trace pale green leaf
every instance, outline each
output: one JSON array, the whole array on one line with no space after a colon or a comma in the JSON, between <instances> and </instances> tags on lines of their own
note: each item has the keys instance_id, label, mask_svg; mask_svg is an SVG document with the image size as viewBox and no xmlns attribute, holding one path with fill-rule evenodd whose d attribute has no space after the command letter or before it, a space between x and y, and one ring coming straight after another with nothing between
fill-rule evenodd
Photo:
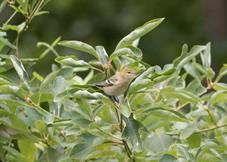
<instances>
[{"instance_id":1,"label":"pale green leaf","mask_svg":"<svg viewBox=\"0 0 227 162\"><path fill-rule=\"evenodd\" d=\"M34 162L36 158L36 153L37 149L34 144L33 141L32 141L29 139L22 139L18 141L18 146L22 154L24 155L26 162Z\"/></svg>"},{"instance_id":2,"label":"pale green leaf","mask_svg":"<svg viewBox=\"0 0 227 162\"><path fill-rule=\"evenodd\" d=\"M157 18L159 19L154 19L149 21L140 27L137 28L126 36L121 40L120 41L117 46L116 49L117 50L121 48L123 48L133 44L134 41L140 38L145 35L159 25L164 19L165 18Z\"/></svg>"},{"instance_id":3,"label":"pale green leaf","mask_svg":"<svg viewBox=\"0 0 227 162\"><path fill-rule=\"evenodd\" d=\"M80 41L62 41L58 43L58 45L71 48L87 53L92 55L98 59L99 58L98 55L93 47L87 44Z\"/></svg>"}]
</instances>

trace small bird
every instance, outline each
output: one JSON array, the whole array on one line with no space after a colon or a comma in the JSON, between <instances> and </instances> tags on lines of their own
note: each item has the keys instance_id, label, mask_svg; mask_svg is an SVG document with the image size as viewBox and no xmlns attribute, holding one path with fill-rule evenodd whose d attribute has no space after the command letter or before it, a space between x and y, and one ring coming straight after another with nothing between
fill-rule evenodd
<instances>
[{"instance_id":1,"label":"small bird","mask_svg":"<svg viewBox=\"0 0 227 162\"><path fill-rule=\"evenodd\" d=\"M119 96L124 94L127 90L130 83L137 75L135 71L131 69L125 68L118 71L116 71L115 75L112 76L106 80L101 82L95 85L100 88L104 91L104 93L110 96Z\"/></svg>"}]
</instances>

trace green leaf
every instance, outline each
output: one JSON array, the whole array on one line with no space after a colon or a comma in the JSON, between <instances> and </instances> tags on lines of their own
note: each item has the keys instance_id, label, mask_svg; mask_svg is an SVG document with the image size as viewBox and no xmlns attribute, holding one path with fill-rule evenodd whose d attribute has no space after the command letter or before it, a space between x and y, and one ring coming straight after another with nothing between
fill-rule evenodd
<instances>
[{"instance_id":1,"label":"green leaf","mask_svg":"<svg viewBox=\"0 0 227 162\"><path fill-rule=\"evenodd\" d=\"M98 59L99 58L98 55L93 47L87 44L80 41L62 41L58 43L58 45L71 48L87 53L92 55L96 58Z\"/></svg>"},{"instance_id":2,"label":"green leaf","mask_svg":"<svg viewBox=\"0 0 227 162\"><path fill-rule=\"evenodd\" d=\"M210 49L211 51L210 46L211 43L207 43L206 48L204 51L200 53L200 58L201 56L202 63L205 68L209 68L211 65L211 53Z\"/></svg>"},{"instance_id":3,"label":"green leaf","mask_svg":"<svg viewBox=\"0 0 227 162\"><path fill-rule=\"evenodd\" d=\"M37 150L33 142L29 139L22 139L18 141L18 146L22 154L24 155L26 162L34 162L36 158L36 152Z\"/></svg>"},{"instance_id":4,"label":"green leaf","mask_svg":"<svg viewBox=\"0 0 227 162\"><path fill-rule=\"evenodd\" d=\"M196 56L206 49L206 46L202 46L196 45L197 46L193 46L190 51L186 53L187 48L185 45L182 50L182 55L178 59L174 61L174 63L176 67L176 69L180 69L186 65L184 64L186 64L190 61Z\"/></svg>"},{"instance_id":5,"label":"green leaf","mask_svg":"<svg viewBox=\"0 0 227 162\"><path fill-rule=\"evenodd\" d=\"M111 60L115 60L116 58L122 56L120 57L124 56L133 57L131 58L139 59L139 61L142 57L142 51L138 48L131 46L126 47L128 48L121 48L117 50L116 50L111 54L110 59Z\"/></svg>"},{"instance_id":6,"label":"green leaf","mask_svg":"<svg viewBox=\"0 0 227 162\"><path fill-rule=\"evenodd\" d=\"M117 46L115 50L119 50L118 49L126 47L132 45L134 41L140 38L152 30L160 24L164 19L165 18L157 18L159 19L154 19L149 21L140 27L139 27L130 33L121 40L120 41Z\"/></svg>"},{"instance_id":7,"label":"green leaf","mask_svg":"<svg viewBox=\"0 0 227 162\"><path fill-rule=\"evenodd\" d=\"M96 52L98 55L99 61L104 65L108 64L108 54L106 52L104 47L102 46L96 46Z\"/></svg>"},{"instance_id":8,"label":"green leaf","mask_svg":"<svg viewBox=\"0 0 227 162\"><path fill-rule=\"evenodd\" d=\"M26 158L22 155L24 154L22 154L17 150L11 147L7 146L3 146L3 149L6 150L7 154L6 157L9 161L14 162L28 162L24 159Z\"/></svg>"},{"instance_id":9,"label":"green leaf","mask_svg":"<svg viewBox=\"0 0 227 162\"><path fill-rule=\"evenodd\" d=\"M204 87L203 86L200 81L196 80L194 80L190 82L187 87L186 90L191 92L192 93L198 96L199 96L207 92L207 89Z\"/></svg>"},{"instance_id":10,"label":"green leaf","mask_svg":"<svg viewBox=\"0 0 227 162\"><path fill-rule=\"evenodd\" d=\"M197 103L201 101L201 99L194 94L186 90L177 90L171 87L169 87L164 89L161 91L161 95L162 94L167 98L180 99L178 100L184 102L189 103Z\"/></svg>"},{"instance_id":11,"label":"green leaf","mask_svg":"<svg viewBox=\"0 0 227 162\"><path fill-rule=\"evenodd\" d=\"M196 161L201 162L211 162L218 161L221 159L218 157L221 157L220 154L219 155L217 151L213 151L215 147L216 149L217 145L217 144L213 142L207 142L205 143L201 146L197 152L195 158L196 156Z\"/></svg>"},{"instance_id":12,"label":"green leaf","mask_svg":"<svg viewBox=\"0 0 227 162\"><path fill-rule=\"evenodd\" d=\"M178 121L176 120L183 121L187 121L187 118L182 114L176 111L168 109L162 108L150 107L152 108L147 108L144 112L145 115L146 113L147 117L154 115L154 116L162 118L165 117L165 119L170 119L170 121ZM144 120L147 118L145 117L142 119Z\"/></svg>"},{"instance_id":13,"label":"green leaf","mask_svg":"<svg viewBox=\"0 0 227 162\"><path fill-rule=\"evenodd\" d=\"M17 32L18 33L19 33L24 30L26 23L24 22L18 25L14 25L6 24L3 25L3 30L12 30Z\"/></svg>"},{"instance_id":14,"label":"green leaf","mask_svg":"<svg viewBox=\"0 0 227 162\"><path fill-rule=\"evenodd\" d=\"M66 67L64 68L59 69L61 70L54 71L51 73L44 79L39 88L40 89L40 93L41 92L49 91L52 84L56 77L60 75L64 77L68 77L72 75L73 73L72 69L70 68L66 68Z\"/></svg>"},{"instance_id":15,"label":"green leaf","mask_svg":"<svg viewBox=\"0 0 227 162\"><path fill-rule=\"evenodd\" d=\"M216 83L212 83L212 88L217 91L222 90L227 91L227 84L225 83L218 83L214 82Z\"/></svg>"},{"instance_id":16,"label":"green leaf","mask_svg":"<svg viewBox=\"0 0 227 162\"><path fill-rule=\"evenodd\" d=\"M132 51L134 55L132 56L137 58L139 59L142 59L142 55L143 55L142 51L138 48L134 46L128 46L128 49L129 47Z\"/></svg>"},{"instance_id":17,"label":"green leaf","mask_svg":"<svg viewBox=\"0 0 227 162\"><path fill-rule=\"evenodd\" d=\"M85 115L83 116L87 117L85 118L91 121L95 120L94 119L94 116L90 105L89 102L83 99L78 96L76 100L77 102L80 106L81 111L83 111Z\"/></svg>"},{"instance_id":18,"label":"green leaf","mask_svg":"<svg viewBox=\"0 0 227 162\"><path fill-rule=\"evenodd\" d=\"M184 65L184 67L185 71L196 79L198 80L202 80L202 75L196 67L191 63L188 63Z\"/></svg>"},{"instance_id":19,"label":"green leaf","mask_svg":"<svg viewBox=\"0 0 227 162\"><path fill-rule=\"evenodd\" d=\"M69 55L65 56L59 56L54 60L57 62L64 65L72 64L74 61L78 61L78 57L74 55Z\"/></svg>"},{"instance_id":20,"label":"green leaf","mask_svg":"<svg viewBox=\"0 0 227 162\"><path fill-rule=\"evenodd\" d=\"M9 114L8 117L2 118L0 118L0 121L14 129L19 130L25 133L28 132L28 129L25 123L15 115L11 114Z\"/></svg>"},{"instance_id":21,"label":"green leaf","mask_svg":"<svg viewBox=\"0 0 227 162\"><path fill-rule=\"evenodd\" d=\"M21 8L21 10L23 14L27 14L28 7L29 3L28 5L28 0L17 0L17 1L19 4Z\"/></svg>"},{"instance_id":22,"label":"green leaf","mask_svg":"<svg viewBox=\"0 0 227 162\"><path fill-rule=\"evenodd\" d=\"M189 147L192 148L196 148L200 147L200 146L202 139L202 135L199 133L195 133L193 134L189 137L188 137L187 141L188 139Z\"/></svg>"},{"instance_id":23,"label":"green leaf","mask_svg":"<svg viewBox=\"0 0 227 162\"><path fill-rule=\"evenodd\" d=\"M49 102L53 101L54 97L52 93L48 92L44 93L36 93L34 94L30 97L33 102L38 104L44 102Z\"/></svg>"},{"instance_id":24,"label":"green leaf","mask_svg":"<svg viewBox=\"0 0 227 162\"><path fill-rule=\"evenodd\" d=\"M119 57L128 56L133 56L133 54L131 50L132 49L126 48L122 48L117 50L116 50L112 53L110 57L110 61L113 61L115 66L119 69L120 69L124 66L125 66L122 62Z\"/></svg>"},{"instance_id":25,"label":"green leaf","mask_svg":"<svg viewBox=\"0 0 227 162\"><path fill-rule=\"evenodd\" d=\"M145 70L147 71L145 71L141 74L132 82L128 91L128 94L132 94L139 90L144 89L142 88L147 88L151 82L150 78L154 70L154 68L152 67L149 68Z\"/></svg>"},{"instance_id":26,"label":"green leaf","mask_svg":"<svg viewBox=\"0 0 227 162\"><path fill-rule=\"evenodd\" d=\"M227 75L227 64L224 64L220 70L216 79L215 78L215 82L219 82L223 77Z\"/></svg>"},{"instance_id":27,"label":"green leaf","mask_svg":"<svg viewBox=\"0 0 227 162\"><path fill-rule=\"evenodd\" d=\"M220 90L220 91L215 92L211 97L209 101L212 105L216 104L217 103L226 103L227 99L227 91Z\"/></svg>"},{"instance_id":28,"label":"green leaf","mask_svg":"<svg viewBox=\"0 0 227 162\"><path fill-rule=\"evenodd\" d=\"M35 126L41 134L46 132L47 128L45 123L41 120L37 120L36 122L35 120Z\"/></svg>"},{"instance_id":29,"label":"green leaf","mask_svg":"<svg viewBox=\"0 0 227 162\"><path fill-rule=\"evenodd\" d=\"M45 14L49 14L51 12L47 11L39 11L41 12L37 12L33 15L36 16L40 16Z\"/></svg>"},{"instance_id":30,"label":"green leaf","mask_svg":"<svg viewBox=\"0 0 227 162\"><path fill-rule=\"evenodd\" d=\"M28 89L29 91L30 89L29 80L28 75L22 63L16 56L12 55L10 55L10 58L16 71L20 78L24 83Z\"/></svg>"},{"instance_id":31,"label":"green leaf","mask_svg":"<svg viewBox=\"0 0 227 162\"><path fill-rule=\"evenodd\" d=\"M194 158L187 148L181 144L177 144L177 149L178 147L180 157L183 157L184 160L188 162L195 162Z\"/></svg>"},{"instance_id":32,"label":"green leaf","mask_svg":"<svg viewBox=\"0 0 227 162\"><path fill-rule=\"evenodd\" d=\"M102 140L98 140L98 139L95 135L88 133L84 133L80 135L79 140L78 138L79 143L74 146L70 153L70 157L73 159L79 159L77 160L86 161L84 160L89 159L90 154L94 151L96 146L101 144L102 142Z\"/></svg>"},{"instance_id":33,"label":"green leaf","mask_svg":"<svg viewBox=\"0 0 227 162\"><path fill-rule=\"evenodd\" d=\"M56 59L54 60L57 62L63 65L75 67L89 67L90 65L86 62L84 60L80 60L76 59L76 61L74 57L73 58L69 56L62 56L64 57L59 57Z\"/></svg>"},{"instance_id":34,"label":"green leaf","mask_svg":"<svg viewBox=\"0 0 227 162\"><path fill-rule=\"evenodd\" d=\"M43 51L40 55L38 59L40 60L43 59L51 50L56 56L60 56L59 55L54 49L54 48L61 39L61 37L57 37L51 44L50 46L48 43L43 42L39 42L37 43L37 47L43 46L47 47L47 49Z\"/></svg>"},{"instance_id":35,"label":"green leaf","mask_svg":"<svg viewBox=\"0 0 227 162\"><path fill-rule=\"evenodd\" d=\"M43 92L48 90L50 84L55 78L59 73L59 71L55 71L51 73L43 80L43 81L40 86L40 92Z\"/></svg>"},{"instance_id":36,"label":"green leaf","mask_svg":"<svg viewBox=\"0 0 227 162\"><path fill-rule=\"evenodd\" d=\"M42 82L44 79L39 73L35 72L32 73L32 74L34 77L35 78L40 81Z\"/></svg>"},{"instance_id":37,"label":"green leaf","mask_svg":"<svg viewBox=\"0 0 227 162\"><path fill-rule=\"evenodd\" d=\"M157 130L153 133L152 133L148 136L147 137L144 141L144 144L151 154L155 154L157 155L167 151L172 143L174 142L174 140L171 136L163 134L165 133L159 130Z\"/></svg>"},{"instance_id":38,"label":"green leaf","mask_svg":"<svg viewBox=\"0 0 227 162\"><path fill-rule=\"evenodd\" d=\"M181 132L180 137L182 139L186 139L190 136L196 131L197 127L196 123L189 123L187 127Z\"/></svg>"},{"instance_id":39,"label":"green leaf","mask_svg":"<svg viewBox=\"0 0 227 162\"><path fill-rule=\"evenodd\" d=\"M8 39L1 37L0 38L0 46L1 46L0 50L1 52L1 50L5 45L13 49L16 49L16 46L12 44L12 43L8 41ZM1 44L2 44L3 45L1 45Z\"/></svg>"},{"instance_id":40,"label":"green leaf","mask_svg":"<svg viewBox=\"0 0 227 162\"><path fill-rule=\"evenodd\" d=\"M177 161L176 157L173 156L168 154L164 154L160 160L158 161L161 162L177 162Z\"/></svg>"},{"instance_id":41,"label":"green leaf","mask_svg":"<svg viewBox=\"0 0 227 162\"><path fill-rule=\"evenodd\" d=\"M134 119L133 114L131 114L128 118L123 115L122 114L122 119L123 119L126 125L123 131L122 136L123 138L127 139L131 142L132 146L135 151L140 151L142 148L142 144L139 131L140 128L145 128L146 131L146 129L143 125L143 124L138 121Z\"/></svg>"},{"instance_id":42,"label":"green leaf","mask_svg":"<svg viewBox=\"0 0 227 162\"><path fill-rule=\"evenodd\" d=\"M71 158L76 159L84 160L84 159L88 158L88 154L92 152L93 150L93 148L89 145L91 144L85 143L82 143L75 145L72 150L70 154Z\"/></svg>"},{"instance_id":43,"label":"green leaf","mask_svg":"<svg viewBox=\"0 0 227 162\"><path fill-rule=\"evenodd\" d=\"M188 48L189 48L187 44L184 44L182 47L182 49L180 57L176 58L173 62L174 66L177 66L180 62L181 60L187 56L188 52Z\"/></svg>"}]
</instances>

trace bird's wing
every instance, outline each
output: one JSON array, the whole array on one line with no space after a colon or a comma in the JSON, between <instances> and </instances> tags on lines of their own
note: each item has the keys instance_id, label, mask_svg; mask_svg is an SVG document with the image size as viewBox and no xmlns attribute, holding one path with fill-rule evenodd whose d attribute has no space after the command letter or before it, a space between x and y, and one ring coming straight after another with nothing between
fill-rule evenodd
<instances>
[{"instance_id":1,"label":"bird's wing","mask_svg":"<svg viewBox=\"0 0 227 162\"><path fill-rule=\"evenodd\" d=\"M118 79L113 77L111 78L110 78L95 85L98 87L107 87L115 85L118 81Z\"/></svg>"}]
</instances>

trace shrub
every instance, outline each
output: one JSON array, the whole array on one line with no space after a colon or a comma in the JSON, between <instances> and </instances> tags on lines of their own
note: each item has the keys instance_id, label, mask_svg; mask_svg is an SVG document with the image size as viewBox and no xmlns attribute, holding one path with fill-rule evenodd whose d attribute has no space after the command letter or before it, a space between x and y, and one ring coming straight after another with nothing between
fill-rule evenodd
<instances>
[{"instance_id":1,"label":"shrub","mask_svg":"<svg viewBox=\"0 0 227 162\"><path fill-rule=\"evenodd\" d=\"M227 84L221 82L223 77L227 75L227 65L225 64L216 75L211 66L210 43L203 45L197 45L189 49L187 45L183 45L181 55L171 63L164 66L151 66L142 60L143 53L138 47L139 39L161 23L163 18L151 20L130 33L117 44L116 48L111 54L107 54L103 46L92 47L88 44L74 40L62 40L58 37L51 45L39 41L38 46L44 46L48 48L37 58L21 58L18 43L20 36L27 28L34 17L44 13L41 9L47 2L41 0L36 3L19 0L11 4L16 13L24 15L26 21L18 25L12 25L5 23L1 29L0 36L1 57L0 80L0 157L1 161L18 162L36 162L44 161L57 162L92 161L156 161L165 162L169 161L196 162L227 161L226 134L227 118L226 114L227 98ZM128 66L139 72L139 76L132 82L125 95L118 97L119 103L113 101L100 90L92 85L113 75L116 70ZM53 52L56 56L55 62L52 66L52 72L45 77L34 71L29 70L32 66L45 57L49 52ZM88 61L82 60L76 55L61 55L55 50L55 46L68 47L92 56L94 58ZM7 30L12 30L17 33L15 45L7 39ZM4 54L7 50L11 51Z\"/></svg>"}]
</instances>

